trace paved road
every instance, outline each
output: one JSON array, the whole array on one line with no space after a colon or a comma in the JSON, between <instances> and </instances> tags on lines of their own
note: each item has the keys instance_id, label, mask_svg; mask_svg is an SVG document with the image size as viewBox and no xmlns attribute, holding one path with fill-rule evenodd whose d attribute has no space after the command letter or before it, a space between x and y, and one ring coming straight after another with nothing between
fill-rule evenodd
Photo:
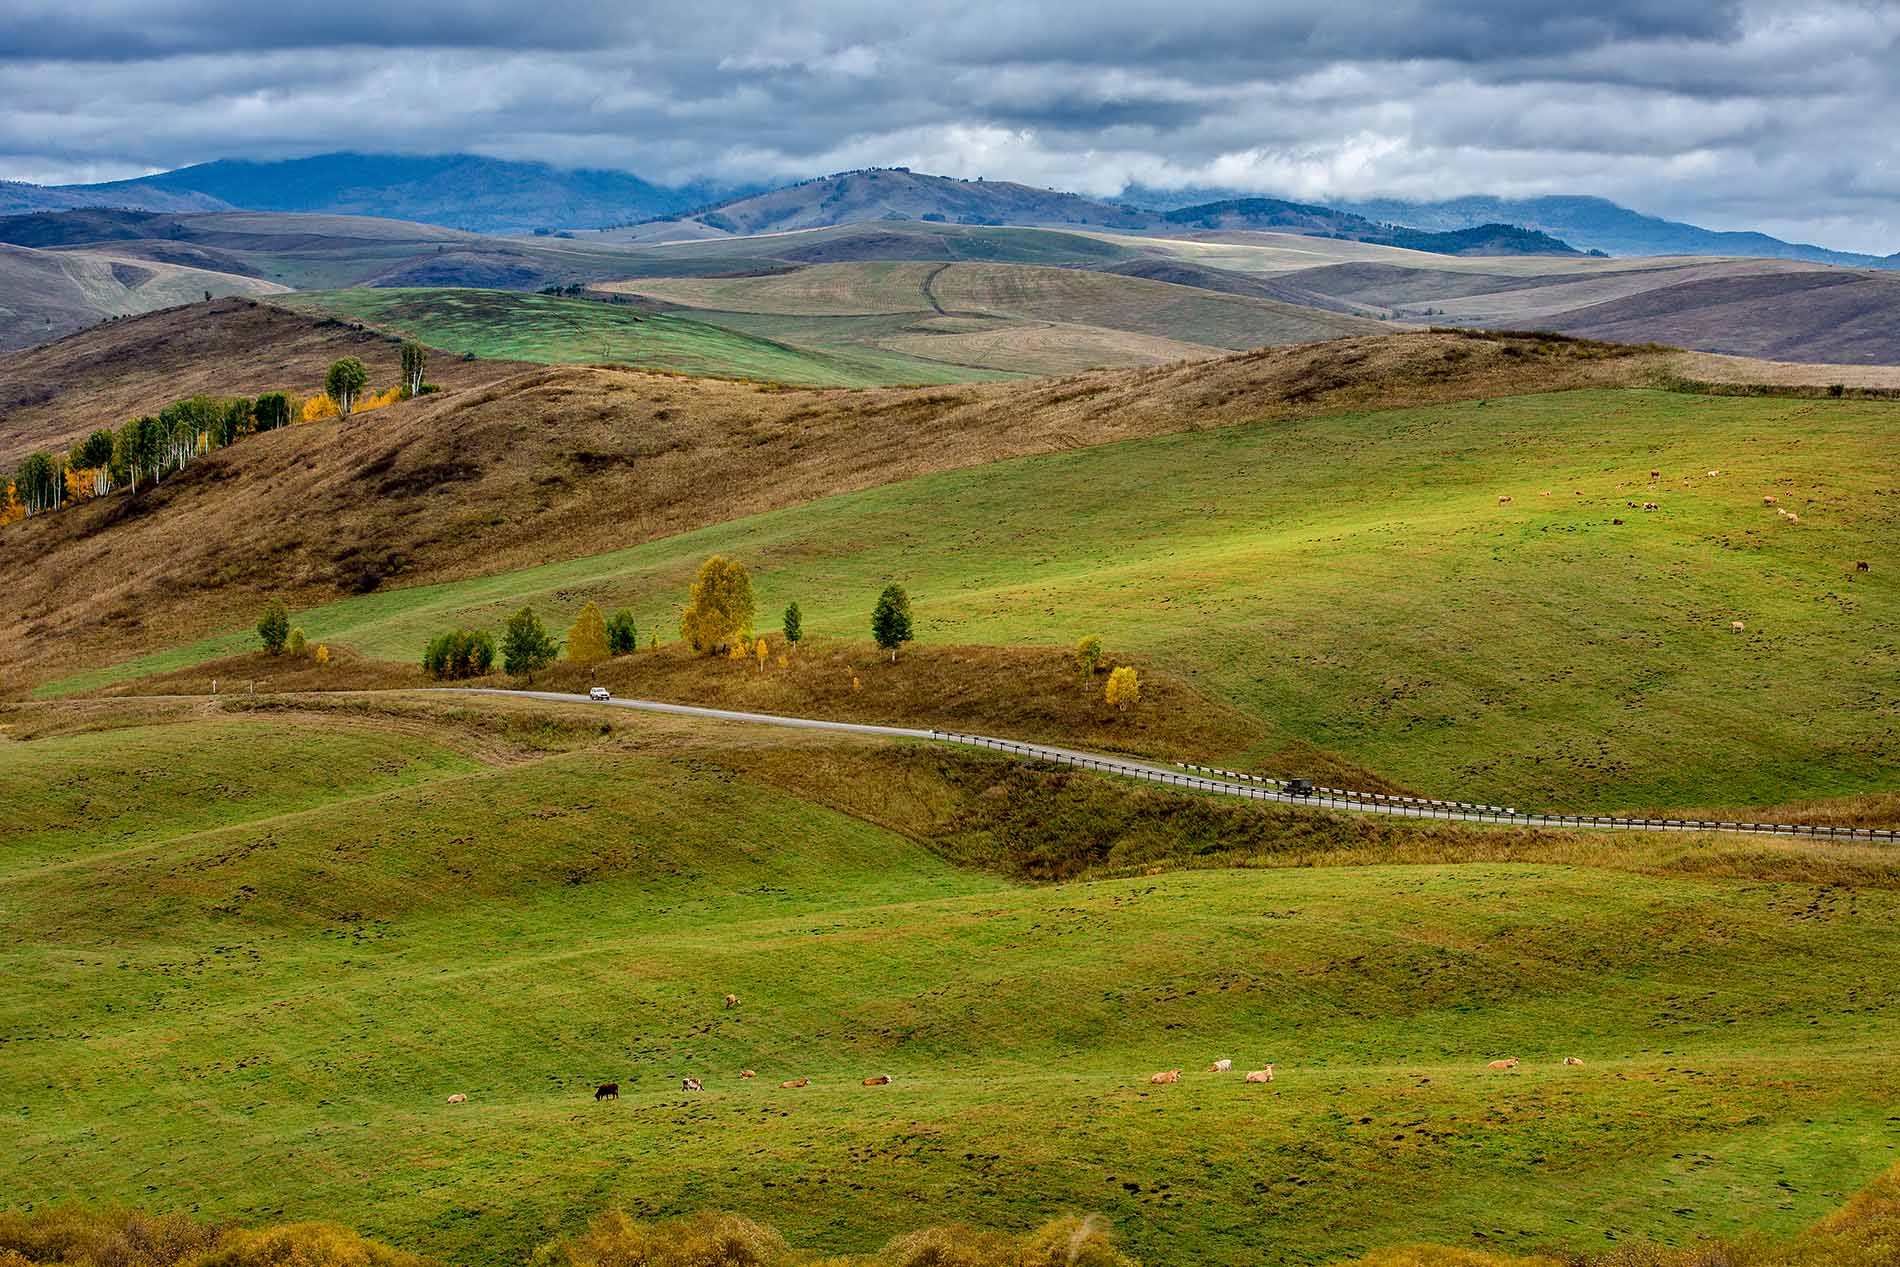
<instances>
[{"instance_id":1,"label":"paved road","mask_svg":"<svg viewBox=\"0 0 1900 1267\"><path fill-rule=\"evenodd\" d=\"M1439 806L1405 805L1341 795L1294 795L1242 781L1186 773L1181 770L1122 757L1032 743L924 729L835 721L631 699L616 698L599 706L780 727L952 743L1244 799L1396 817L1575 829L1668 832L1703 832L1716 830L1754 834L1850 839L1894 839L1896 834L1752 823L1712 824L1698 821L1613 819L1607 817L1546 815ZM448 692L524 697L559 703L592 703L583 694L473 687L439 689Z\"/></svg>"}]
</instances>

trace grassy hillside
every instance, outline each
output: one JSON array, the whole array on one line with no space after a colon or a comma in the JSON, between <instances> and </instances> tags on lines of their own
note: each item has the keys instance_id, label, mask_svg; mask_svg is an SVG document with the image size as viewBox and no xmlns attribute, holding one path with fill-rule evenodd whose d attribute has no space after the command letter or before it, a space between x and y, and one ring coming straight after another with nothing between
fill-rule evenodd
<instances>
[{"instance_id":1,"label":"grassy hillside","mask_svg":"<svg viewBox=\"0 0 1900 1267\"><path fill-rule=\"evenodd\" d=\"M682 307L696 317L799 344L846 352L866 345L952 364L1029 373L1069 373L1089 368L1209 357L1224 349L1244 349L1372 333L1382 328L1373 321L1273 300L1090 270L988 263L875 262L819 265L759 277L640 279L608 284L604 288Z\"/></svg>"},{"instance_id":2,"label":"grassy hillside","mask_svg":"<svg viewBox=\"0 0 1900 1267\"><path fill-rule=\"evenodd\" d=\"M1672 362L1662 355L1585 343L1415 335L1276 349L1185 365L1046 380L899 391L798 390L598 368L544 368L492 385L350 419L289 429L219 451L135 498L111 497L7 528L8 580L22 621L0 623L0 656L9 686L43 679L61 666L94 666L254 621L256 608L273 591L306 606L379 586L483 575L615 549L739 517L922 474L1138 436L1398 403L1426 403L1593 384L1659 381Z\"/></svg>"},{"instance_id":3,"label":"grassy hillside","mask_svg":"<svg viewBox=\"0 0 1900 1267\"><path fill-rule=\"evenodd\" d=\"M912 590L922 639L931 643L1066 645L1088 631L1242 710L1266 729L1256 757L1300 740L1418 789L1529 806L1584 808L1754 803L1895 789L1896 749L1888 716L1894 665L1893 508L1878 490L1894 407L1882 403L1782 401L1628 391L1563 393L1246 426L1128 442L931 476L672 536L628 550L504 574L335 602L299 613L305 630L373 657L411 661L431 631L467 620L495 627L522 601L563 625L584 600L633 605L642 627L671 632L693 566L716 550L751 564L768 614L796 597L814 635L863 638L870 597L893 578ZM78 689L227 654L249 644L237 633L70 679L52 689ZM1798 525L1761 504L1769 492L1800 513Z\"/></svg>"},{"instance_id":4,"label":"grassy hillside","mask_svg":"<svg viewBox=\"0 0 1900 1267\"><path fill-rule=\"evenodd\" d=\"M869 348L797 345L670 313L658 313L581 299L498 290L361 288L300 294L290 301L301 310L326 313L478 356L545 363L612 364L815 386L852 386L965 381L987 375Z\"/></svg>"},{"instance_id":5,"label":"grassy hillside","mask_svg":"<svg viewBox=\"0 0 1900 1267\"><path fill-rule=\"evenodd\" d=\"M37 347L0 355L0 407L6 422L0 430L0 468L9 469L25 454L39 448L63 447L76 437L159 409L172 401L199 393L217 396L251 395L280 389L308 396L321 390L326 367L338 357L353 356L364 362L373 386L386 388L400 377L399 347L391 337L262 302L233 298L184 306L101 325ZM428 363L428 378L448 391L496 379L526 368L516 361L470 360L437 349Z\"/></svg>"},{"instance_id":6,"label":"grassy hillside","mask_svg":"<svg viewBox=\"0 0 1900 1267\"><path fill-rule=\"evenodd\" d=\"M1062 1208L1103 1211L1150 1261L1319 1262L1381 1243L1426 1238L1526 1249L1593 1233L1674 1238L1756 1224L1789 1230L1839 1202L1890 1157L1893 1016L1866 1001L1889 993L1900 907L1891 889L1651 875L1541 863L1182 872L1032 889L951 865L892 829L978 824L988 761L960 760L955 784L918 767L895 787L869 749L642 719L589 742L584 709L516 714L513 730L553 749L507 744L471 768L469 718L437 713L157 717L102 734L55 725L0 748L7 786L64 786L63 798L0 828L0 962L13 986L2 1000L7 1190L96 1200L169 1193L225 1218L329 1216L461 1263L504 1262L609 1204L655 1216L720 1205L777 1223L801 1242L868 1248L916 1213L1015 1229ZM889 826L875 826L747 772L779 752L844 784L878 779ZM1279 1068L1267 1089L1193 1072L1217 1055ZM92 832L88 806L138 797L136 831ZM1149 1088L1148 1072L1186 1067L1182 1086ZM241 781L208 817L202 787ZM595 1105L594 1083L619 1081L620 1102ZM1503 1053L1526 1061L1510 1075L1483 1066ZM156 757L171 778L140 781Z\"/></svg>"},{"instance_id":7,"label":"grassy hillside","mask_svg":"<svg viewBox=\"0 0 1900 1267\"><path fill-rule=\"evenodd\" d=\"M218 296L271 294L284 288L265 280L175 263L141 259L124 251L48 251L0 243L0 353L55 339L108 318L196 302L208 292Z\"/></svg>"}]
</instances>

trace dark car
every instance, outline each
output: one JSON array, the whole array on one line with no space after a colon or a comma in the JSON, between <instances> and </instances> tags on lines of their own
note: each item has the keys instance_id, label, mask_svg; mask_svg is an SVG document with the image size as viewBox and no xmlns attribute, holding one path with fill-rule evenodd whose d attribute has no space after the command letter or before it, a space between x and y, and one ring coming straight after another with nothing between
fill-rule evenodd
<instances>
[{"instance_id":1,"label":"dark car","mask_svg":"<svg viewBox=\"0 0 1900 1267\"><path fill-rule=\"evenodd\" d=\"M1290 778L1285 781L1284 789L1287 794L1297 796L1310 796L1314 794L1314 785L1310 780L1302 778Z\"/></svg>"}]
</instances>

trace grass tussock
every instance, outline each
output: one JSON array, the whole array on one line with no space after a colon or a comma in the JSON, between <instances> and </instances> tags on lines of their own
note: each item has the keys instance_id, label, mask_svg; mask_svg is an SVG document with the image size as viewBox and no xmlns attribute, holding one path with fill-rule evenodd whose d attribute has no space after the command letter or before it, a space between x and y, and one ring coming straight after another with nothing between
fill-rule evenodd
<instances>
[{"instance_id":1,"label":"grass tussock","mask_svg":"<svg viewBox=\"0 0 1900 1267\"><path fill-rule=\"evenodd\" d=\"M152 1216L119 1208L91 1209L60 1207L27 1214L0 1214L0 1265L7 1267L429 1267L433 1261L368 1238L332 1223L304 1222L252 1229L206 1223L181 1215Z\"/></svg>"}]
</instances>

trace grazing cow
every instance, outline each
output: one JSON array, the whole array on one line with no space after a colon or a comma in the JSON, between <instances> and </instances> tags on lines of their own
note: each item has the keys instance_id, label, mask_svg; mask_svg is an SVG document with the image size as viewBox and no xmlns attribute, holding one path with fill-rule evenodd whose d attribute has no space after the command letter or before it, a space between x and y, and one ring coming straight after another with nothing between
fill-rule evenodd
<instances>
[{"instance_id":1,"label":"grazing cow","mask_svg":"<svg viewBox=\"0 0 1900 1267\"><path fill-rule=\"evenodd\" d=\"M753 1079L757 1077L756 1072L750 1069L743 1069L740 1075L742 1079Z\"/></svg>"},{"instance_id":2,"label":"grazing cow","mask_svg":"<svg viewBox=\"0 0 1900 1267\"><path fill-rule=\"evenodd\" d=\"M888 1075L874 1075L862 1078L862 1085L868 1087L890 1085L893 1079Z\"/></svg>"},{"instance_id":3,"label":"grazing cow","mask_svg":"<svg viewBox=\"0 0 1900 1267\"><path fill-rule=\"evenodd\" d=\"M1245 1082L1251 1084L1258 1083L1262 1084L1271 1083L1274 1079L1274 1066L1270 1064L1264 1068L1246 1073Z\"/></svg>"},{"instance_id":4,"label":"grazing cow","mask_svg":"<svg viewBox=\"0 0 1900 1267\"><path fill-rule=\"evenodd\" d=\"M452 1104L462 1104L468 1102L468 1096L463 1093L453 1093L447 1099L447 1103Z\"/></svg>"},{"instance_id":5,"label":"grazing cow","mask_svg":"<svg viewBox=\"0 0 1900 1267\"><path fill-rule=\"evenodd\" d=\"M737 995L732 993L727 993L724 997L726 1009L730 1009L737 1005L739 1001Z\"/></svg>"},{"instance_id":6,"label":"grazing cow","mask_svg":"<svg viewBox=\"0 0 1900 1267\"><path fill-rule=\"evenodd\" d=\"M1660 470L1652 469L1649 473L1650 480L1654 480L1660 478Z\"/></svg>"},{"instance_id":7,"label":"grazing cow","mask_svg":"<svg viewBox=\"0 0 1900 1267\"><path fill-rule=\"evenodd\" d=\"M809 1078L800 1078L798 1079L785 1081L780 1084L780 1089L794 1089L803 1088L809 1085Z\"/></svg>"},{"instance_id":8,"label":"grazing cow","mask_svg":"<svg viewBox=\"0 0 1900 1267\"><path fill-rule=\"evenodd\" d=\"M1786 519L1791 523L1796 523L1800 522L1798 513L1790 511L1786 515Z\"/></svg>"},{"instance_id":9,"label":"grazing cow","mask_svg":"<svg viewBox=\"0 0 1900 1267\"><path fill-rule=\"evenodd\" d=\"M1654 502L1644 502L1642 508L1645 512L1656 511L1660 509L1659 504Z\"/></svg>"},{"instance_id":10,"label":"grazing cow","mask_svg":"<svg viewBox=\"0 0 1900 1267\"><path fill-rule=\"evenodd\" d=\"M603 1099L617 1099L619 1092L618 1084L614 1082L600 1084L595 1094L595 1098L597 1102Z\"/></svg>"},{"instance_id":11,"label":"grazing cow","mask_svg":"<svg viewBox=\"0 0 1900 1267\"><path fill-rule=\"evenodd\" d=\"M1584 1063L1582 1060L1573 1056L1565 1056L1562 1063L1566 1067L1582 1067Z\"/></svg>"},{"instance_id":12,"label":"grazing cow","mask_svg":"<svg viewBox=\"0 0 1900 1267\"><path fill-rule=\"evenodd\" d=\"M1180 1072L1179 1068L1169 1071L1159 1072L1152 1075L1148 1081L1152 1085L1173 1084L1179 1082Z\"/></svg>"},{"instance_id":13,"label":"grazing cow","mask_svg":"<svg viewBox=\"0 0 1900 1267\"><path fill-rule=\"evenodd\" d=\"M1869 563L1865 561L1857 561L1855 565L1855 571L1858 573L1866 573L1870 571Z\"/></svg>"},{"instance_id":14,"label":"grazing cow","mask_svg":"<svg viewBox=\"0 0 1900 1267\"><path fill-rule=\"evenodd\" d=\"M1740 620L1731 621L1730 627L1732 631L1737 633L1744 632L1746 627L1744 622Z\"/></svg>"},{"instance_id":15,"label":"grazing cow","mask_svg":"<svg viewBox=\"0 0 1900 1267\"><path fill-rule=\"evenodd\" d=\"M703 1090L703 1086L698 1079L691 1077L687 1077L682 1080L682 1091L698 1092Z\"/></svg>"},{"instance_id":16,"label":"grazing cow","mask_svg":"<svg viewBox=\"0 0 1900 1267\"><path fill-rule=\"evenodd\" d=\"M1541 491L1541 496L1548 497L1552 497L1552 491L1548 489Z\"/></svg>"},{"instance_id":17,"label":"grazing cow","mask_svg":"<svg viewBox=\"0 0 1900 1267\"><path fill-rule=\"evenodd\" d=\"M1777 504L1777 497L1773 495L1765 495L1763 499L1763 504L1767 506L1772 506Z\"/></svg>"},{"instance_id":18,"label":"grazing cow","mask_svg":"<svg viewBox=\"0 0 1900 1267\"><path fill-rule=\"evenodd\" d=\"M1490 1061L1487 1068L1501 1071L1515 1069L1520 1062L1516 1057Z\"/></svg>"},{"instance_id":19,"label":"grazing cow","mask_svg":"<svg viewBox=\"0 0 1900 1267\"><path fill-rule=\"evenodd\" d=\"M1213 1061L1209 1066L1206 1072L1213 1073L1225 1073L1230 1071L1232 1067L1231 1059L1224 1058Z\"/></svg>"},{"instance_id":20,"label":"grazing cow","mask_svg":"<svg viewBox=\"0 0 1900 1267\"><path fill-rule=\"evenodd\" d=\"M1499 504L1510 504L1513 500L1512 495L1500 495L1498 499Z\"/></svg>"},{"instance_id":21,"label":"grazing cow","mask_svg":"<svg viewBox=\"0 0 1900 1267\"><path fill-rule=\"evenodd\" d=\"M1711 469L1706 472L1708 477L1718 477L1723 473L1718 469Z\"/></svg>"},{"instance_id":22,"label":"grazing cow","mask_svg":"<svg viewBox=\"0 0 1900 1267\"><path fill-rule=\"evenodd\" d=\"M1619 526L1624 525L1624 520L1620 518L1613 518L1612 525Z\"/></svg>"}]
</instances>

